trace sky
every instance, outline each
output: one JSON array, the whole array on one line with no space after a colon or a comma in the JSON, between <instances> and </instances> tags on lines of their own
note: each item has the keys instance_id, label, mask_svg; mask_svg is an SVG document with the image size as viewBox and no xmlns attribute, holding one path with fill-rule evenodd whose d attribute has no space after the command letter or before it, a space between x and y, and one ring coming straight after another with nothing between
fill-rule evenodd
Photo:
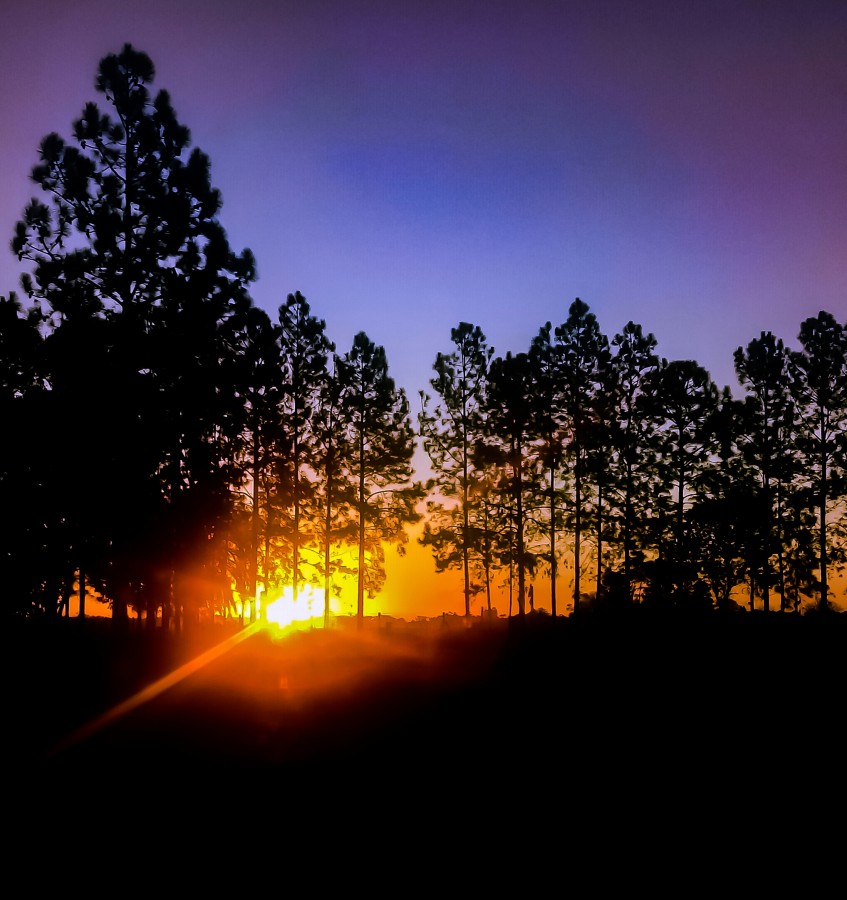
<instances>
[{"instance_id":1,"label":"sky","mask_svg":"<svg viewBox=\"0 0 847 900\"><path fill-rule=\"evenodd\" d=\"M29 177L42 138L53 130L66 137L87 100L107 101L93 89L98 62L128 43L150 55L157 72L153 88L168 90L178 118L210 159L212 183L224 196L220 219L235 250L252 249L259 273L251 295L273 318L289 293L302 292L342 354L360 330L385 349L391 374L417 411L437 353L451 351L450 330L463 321L479 325L497 354L524 351L544 323L561 324L576 296L585 301L610 339L631 320L656 336L660 356L696 360L740 397L731 359L734 350L770 330L794 348L801 321L824 310L847 322L847 4L841 0L733 2L487 0L259 2L249 0L43 1L34 8L0 1L0 295L18 290L21 265L8 247L25 204L37 192Z\"/></svg>"}]
</instances>

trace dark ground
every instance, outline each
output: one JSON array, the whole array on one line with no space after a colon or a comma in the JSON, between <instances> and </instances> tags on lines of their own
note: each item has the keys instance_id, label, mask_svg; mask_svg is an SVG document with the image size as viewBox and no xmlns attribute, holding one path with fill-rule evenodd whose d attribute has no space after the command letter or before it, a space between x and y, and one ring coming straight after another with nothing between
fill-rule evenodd
<instances>
[{"instance_id":1,"label":"dark ground","mask_svg":"<svg viewBox=\"0 0 847 900\"><path fill-rule=\"evenodd\" d=\"M12 819L38 831L85 826L94 841L123 839L154 822L164 836L187 834L237 847L240 836L289 847L358 847L362 852L418 854L448 847L451 853L550 854L579 857L584 840L596 851L644 841L658 854L682 840L717 854L724 842L760 842L771 849L793 842L835 813L843 826L845 687L847 683L847 616L793 617L742 613L693 621L543 619L438 631L409 628L373 635L343 631L301 633L279 642L260 632L121 719L54 753L61 741L144 687L231 635L221 626L179 636L134 632L117 639L103 622L14 623L7 632L7 796Z\"/></svg>"}]
</instances>

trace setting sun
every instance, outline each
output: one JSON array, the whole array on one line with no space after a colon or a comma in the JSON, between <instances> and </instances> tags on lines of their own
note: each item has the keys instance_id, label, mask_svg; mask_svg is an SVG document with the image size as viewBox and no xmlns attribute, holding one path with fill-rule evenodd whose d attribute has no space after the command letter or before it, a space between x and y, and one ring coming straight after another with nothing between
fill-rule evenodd
<instances>
[{"instance_id":1,"label":"setting sun","mask_svg":"<svg viewBox=\"0 0 847 900\"><path fill-rule=\"evenodd\" d=\"M264 608L263 617L266 622L283 627L289 626L294 623L307 622L313 619L323 617L325 609L325 593L323 589L307 584L298 590L298 594L295 599L292 586L285 587L281 596L267 604Z\"/></svg>"}]
</instances>

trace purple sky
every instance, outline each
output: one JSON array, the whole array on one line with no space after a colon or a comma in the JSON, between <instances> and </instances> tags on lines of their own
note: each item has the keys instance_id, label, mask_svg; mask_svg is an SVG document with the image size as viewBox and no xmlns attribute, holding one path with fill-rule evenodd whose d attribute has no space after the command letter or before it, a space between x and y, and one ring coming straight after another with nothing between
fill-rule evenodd
<instances>
[{"instance_id":1,"label":"purple sky","mask_svg":"<svg viewBox=\"0 0 847 900\"><path fill-rule=\"evenodd\" d=\"M847 4L842 0L667 2L490 0L439 2L286 2L43 0L36 6L0 4L0 294L18 289L20 265L8 249L15 223L34 188L28 178L42 137L53 130L67 137L86 100L104 102L93 86L98 61L128 41L151 56L157 71L154 87L169 90L178 117L211 160L213 182L223 193L221 220L235 249L251 247L259 264L253 299L273 315L290 291L301 290L343 353L360 329L386 348L390 370L417 410L417 390L427 388L435 353L451 349L450 329L463 320L480 325L497 353L524 351L544 321L561 324L575 296L587 302L610 338L631 319L656 335L661 356L695 359L738 395L732 367L732 350L769 329L794 347L800 322L824 309L847 321Z\"/></svg>"}]
</instances>

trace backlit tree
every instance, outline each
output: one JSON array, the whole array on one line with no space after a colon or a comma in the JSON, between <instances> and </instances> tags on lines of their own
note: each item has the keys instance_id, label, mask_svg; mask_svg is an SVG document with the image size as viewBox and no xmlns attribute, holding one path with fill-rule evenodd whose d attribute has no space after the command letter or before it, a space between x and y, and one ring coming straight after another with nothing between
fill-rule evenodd
<instances>
[{"instance_id":1,"label":"backlit tree","mask_svg":"<svg viewBox=\"0 0 847 900\"><path fill-rule=\"evenodd\" d=\"M357 620L359 627L363 624L365 593L374 596L384 582L384 543L394 543L402 554L408 539L405 526L419 520L420 514L416 508L424 493L422 484L412 482L415 434L405 390L397 387L388 372L388 365L384 348L376 344L362 331L354 337L352 348L337 361L338 378L343 391L349 434L347 467L348 477L355 486L358 524Z\"/></svg>"},{"instance_id":2,"label":"backlit tree","mask_svg":"<svg viewBox=\"0 0 847 900\"><path fill-rule=\"evenodd\" d=\"M159 605L168 610L174 577L161 579L155 596L150 592L154 574L204 557L211 532L226 514L232 469L228 462L228 425L237 426L231 407L239 402L235 386L221 380L221 362L229 350L219 328L230 315L249 304L247 288L255 273L251 252L233 253L218 218L222 196L210 183L209 159L190 143L190 131L178 121L167 91L149 92L155 73L151 58L128 44L99 63L95 86L110 108L106 113L94 102L87 102L68 142L54 132L44 138L32 177L47 199L32 198L16 228L12 250L31 267L21 280L28 296L40 306L54 331L98 318L107 324L98 340L108 358L107 377L120 402L110 403L108 423L92 418L92 411L79 408L75 429L105 428L109 438L96 449L112 498L124 491L124 520L141 497L142 511L136 526L146 525L146 534L132 533L133 551L145 550L130 564L130 547L119 548L119 535L110 543L110 554L123 560L120 578L145 585L150 621ZM112 586L117 618L122 618L122 589ZM93 512L85 520L108 522L110 517Z\"/></svg>"},{"instance_id":3,"label":"backlit tree","mask_svg":"<svg viewBox=\"0 0 847 900\"><path fill-rule=\"evenodd\" d=\"M438 570L462 568L465 615L470 616L471 595L475 592L471 579L471 561L475 548L475 532L471 527L472 511L473 446L481 439L483 426L482 415L487 367L492 354L481 328L462 322L450 332L455 349L448 353L437 353L433 367L435 375L429 382L438 397L435 407L430 407L431 397L421 391L422 407L418 417L419 427L425 450L432 464L434 475L432 485L437 497L428 503L428 514L421 543L433 550Z\"/></svg>"}]
</instances>

